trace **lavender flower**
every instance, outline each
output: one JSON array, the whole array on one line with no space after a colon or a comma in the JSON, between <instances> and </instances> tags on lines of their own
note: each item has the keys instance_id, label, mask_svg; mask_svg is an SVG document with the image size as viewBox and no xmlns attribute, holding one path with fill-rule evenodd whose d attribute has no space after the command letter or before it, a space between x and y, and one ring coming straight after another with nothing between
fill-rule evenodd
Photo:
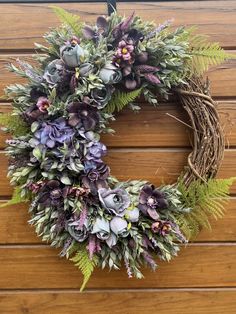
<instances>
[{"instance_id":1,"label":"lavender flower","mask_svg":"<svg viewBox=\"0 0 236 314\"><path fill-rule=\"evenodd\" d=\"M105 145L100 142L90 142L87 147L87 153L85 157L87 167L85 167L86 170L90 169L94 169L96 168L96 164L94 163L102 163L102 162L101 158L106 155L107 151L107 149Z\"/></svg>"},{"instance_id":2,"label":"lavender flower","mask_svg":"<svg viewBox=\"0 0 236 314\"><path fill-rule=\"evenodd\" d=\"M34 134L34 138L30 141L31 145L36 146L40 144L42 144L49 148L52 148L59 144L67 143L71 141L74 135L74 131L71 127L67 126L66 121L63 117L57 119L52 122L43 122L41 126Z\"/></svg>"},{"instance_id":3,"label":"lavender flower","mask_svg":"<svg viewBox=\"0 0 236 314\"><path fill-rule=\"evenodd\" d=\"M158 209L163 209L167 208L168 204L167 200L165 198L164 194L159 190L154 188L154 186L149 185L145 185L142 189L140 193L139 199L139 203L138 207L143 213L144 214L150 216L153 220L158 220L159 216L157 212Z\"/></svg>"},{"instance_id":4,"label":"lavender flower","mask_svg":"<svg viewBox=\"0 0 236 314\"><path fill-rule=\"evenodd\" d=\"M124 190L119 188L112 190L102 188L98 190L98 192L100 201L104 208L109 212L121 217L125 215L125 210L129 207L130 203L130 201L129 194Z\"/></svg>"}]
</instances>

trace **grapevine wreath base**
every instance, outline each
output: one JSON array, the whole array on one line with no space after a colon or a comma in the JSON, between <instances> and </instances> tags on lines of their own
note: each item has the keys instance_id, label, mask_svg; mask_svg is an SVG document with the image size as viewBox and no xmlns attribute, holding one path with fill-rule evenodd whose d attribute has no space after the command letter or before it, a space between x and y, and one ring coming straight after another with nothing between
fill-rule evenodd
<instances>
[{"instance_id":1,"label":"grapevine wreath base","mask_svg":"<svg viewBox=\"0 0 236 314\"><path fill-rule=\"evenodd\" d=\"M5 130L12 133L13 138L7 141L7 152L10 158L9 176L16 190L7 205L30 201L31 224L35 226L37 234L53 246L61 248L61 255L71 259L81 270L84 276L83 289L95 267L118 269L124 264L129 277L142 278L141 266L145 265L155 270L157 266L156 257L167 262L178 253L180 244L195 236L202 227L210 227L209 216L221 217L223 213L223 204L234 179L214 180L223 157L224 139L215 103L209 93L208 86L200 76L210 65L217 65L229 56L215 43L209 44L204 37L193 34L193 30L183 27L173 30L168 21L158 26L151 22L147 22L134 15L124 18L115 13L108 17L98 17L95 26L84 25L78 17L58 8L53 9L63 22L62 26L52 30L44 36L49 46L37 45L36 66L20 60L15 64L9 65L9 69L29 81L25 84L14 84L6 88L6 94L13 102L13 113L0 116L0 121ZM141 95L151 104L158 105L156 94L162 100L174 94L189 116L189 127L192 131L192 151L188 157L188 164L175 184L156 187L145 181L132 180L127 182L120 182L110 174L110 168L101 160L106 153L106 146L100 142L100 134L114 132L108 126L109 122L115 119L114 113L128 106L136 112L141 108L133 100Z\"/></svg>"}]
</instances>

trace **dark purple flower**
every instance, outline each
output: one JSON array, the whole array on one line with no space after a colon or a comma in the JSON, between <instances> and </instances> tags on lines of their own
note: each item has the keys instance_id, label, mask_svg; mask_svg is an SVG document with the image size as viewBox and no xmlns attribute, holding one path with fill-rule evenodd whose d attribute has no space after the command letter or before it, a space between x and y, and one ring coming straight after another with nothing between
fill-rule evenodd
<instances>
[{"instance_id":1,"label":"dark purple flower","mask_svg":"<svg viewBox=\"0 0 236 314\"><path fill-rule=\"evenodd\" d=\"M34 105L33 105L26 109L26 111L22 113L22 117L26 122L30 124L35 121L43 117L44 115L44 118L47 114L46 112L42 112L36 105L35 103Z\"/></svg>"},{"instance_id":2,"label":"dark purple flower","mask_svg":"<svg viewBox=\"0 0 236 314\"><path fill-rule=\"evenodd\" d=\"M74 102L68 106L69 118L68 124L74 127L76 126L81 127L83 127L85 131L87 131L94 130L97 126L99 122L99 115L97 109L85 102Z\"/></svg>"},{"instance_id":3,"label":"dark purple flower","mask_svg":"<svg viewBox=\"0 0 236 314\"><path fill-rule=\"evenodd\" d=\"M95 169L90 169L86 174L82 176L82 182L85 187L89 188L92 194L97 194L98 189L101 188L106 188L107 186L106 178L107 179L108 178L110 171L109 167L106 164L102 163L98 163Z\"/></svg>"},{"instance_id":4,"label":"dark purple flower","mask_svg":"<svg viewBox=\"0 0 236 314\"><path fill-rule=\"evenodd\" d=\"M159 209L163 209L167 208L168 204L167 199L166 201L164 193L159 190L154 188L154 186L150 185L144 185L140 193L139 199L139 203L138 207L143 213L144 214L150 216L152 219L157 220L159 219L159 215L157 211Z\"/></svg>"},{"instance_id":5,"label":"dark purple flower","mask_svg":"<svg viewBox=\"0 0 236 314\"><path fill-rule=\"evenodd\" d=\"M52 122L43 122L40 128L34 133L34 137L31 141L32 146L38 146L36 145L42 144L50 148L52 148L56 146L56 144L60 144L67 143L71 141L74 135L74 130L66 124L66 120L62 117L57 119Z\"/></svg>"},{"instance_id":6,"label":"dark purple flower","mask_svg":"<svg viewBox=\"0 0 236 314\"><path fill-rule=\"evenodd\" d=\"M118 188L113 190L102 188L98 190L98 192L100 201L103 206L107 211L116 215L117 216L123 217L125 214L125 210L129 207L130 203L130 199L129 195L126 191L126 190Z\"/></svg>"},{"instance_id":7,"label":"dark purple flower","mask_svg":"<svg viewBox=\"0 0 236 314\"><path fill-rule=\"evenodd\" d=\"M56 206L57 206L64 201L62 200L67 196L68 190L68 188L64 186L57 180L50 180L43 186L39 193L39 197L38 202L43 205L46 206L51 206L49 205Z\"/></svg>"},{"instance_id":8,"label":"dark purple flower","mask_svg":"<svg viewBox=\"0 0 236 314\"><path fill-rule=\"evenodd\" d=\"M118 40L123 36L125 32L128 32L133 21L134 15L134 11L131 15L122 21L113 28L112 33L113 37L117 40L118 38Z\"/></svg>"}]
</instances>

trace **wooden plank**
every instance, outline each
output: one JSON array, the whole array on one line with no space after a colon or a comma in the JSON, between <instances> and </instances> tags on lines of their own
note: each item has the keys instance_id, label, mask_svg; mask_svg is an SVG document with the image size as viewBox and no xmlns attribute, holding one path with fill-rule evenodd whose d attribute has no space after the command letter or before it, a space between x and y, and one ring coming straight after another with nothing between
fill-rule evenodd
<instances>
[{"instance_id":1,"label":"wooden plank","mask_svg":"<svg viewBox=\"0 0 236 314\"><path fill-rule=\"evenodd\" d=\"M50 4L1 4L0 18L1 20L1 33L0 44L1 50L18 49L32 49L34 45L34 42L43 42L42 35L47 32L50 27L55 27L61 24L50 7ZM106 14L107 8L105 3L82 3L78 4L68 3L60 4L59 6L81 16L81 20L94 23L98 15Z\"/></svg>"},{"instance_id":2,"label":"wooden plank","mask_svg":"<svg viewBox=\"0 0 236 314\"><path fill-rule=\"evenodd\" d=\"M218 97L235 97L236 95L235 83L236 79L236 57L235 59L231 59L225 62L224 64L217 67L211 68L207 75L211 82L211 92L213 96ZM9 71L6 66L10 63L15 61L19 56L23 60L30 62L32 62L30 55L16 55L18 54L12 55L0 55L0 74L1 72L0 81L0 96L3 97L4 95L4 88L8 85L16 83L23 83L27 81L19 77ZM230 52L235 53L235 51L233 50Z\"/></svg>"},{"instance_id":3,"label":"wooden plank","mask_svg":"<svg viewBox=\"0 0 236 314\"><path fill-rule=\"evenodd\" d=\"M109 151L108 156L104 159L112 169L112 175L116 176L119 180L124 181L132 179L144 179L156 185L159 185L163 183L174 183L186 164L186 161L188 153L186 150L176 149L147 149L143 150L135 149L122 149L124 150L114 149ZM225 151L225 156L218 176L221 178L230 177L236 174L236 165L235 161L236 155L236 150L230 149ZM7 158L4 153L0 153L0 196L9 196L12 192L12 187L9 186L8 179L6 178L7 166ZM232 193L236 193L236 184L234 184L231 189Z\"/></svg>"},{"instance_id":4,"label":"wooden plank","mask_svg":"<svg viewBox=\"0 0 236 314\"><path fill-rule=\"evenodd\" d=\"M117 132L113 136L109 135L103 135L101 140L109 147L189 147L190 143L189 139L191 135L191 129L166 114L169 114L184 122L189 123L186 115L177 103L161 103L157 108L147 104L140 104L142 109L138 114L133 113L131 110L127 109L117 114L116 122L111 123L111 127ZM224 100L219 102L218 109L221 118L221 122L225 133L227 147L236 146L236 101L230 101ZM0 149L5 148L5 140L10 137L10 135L0 131ZM0 112L10 112L10 104L0 104Z\"/></svg>"},{"instance_id":5,"label":"wooden plank","mask_svg":"<svg viewBox=\"0 0 236 314\"><path fill-rule=\"evenodd\" d=\"M40 244L42 243L40 238L36 236L34 229L35 228L31 226L26 222L30 219L30 215L28 213L28 204L22 204L18 205L9 206L4 208L0 208L0 244L31 244L36 243ZM236 231L235 224L231 224L236 218L236 198L232 198L228 205L226 205L226 213L223 219L217 220L219 221L212 220L212 231L206 230L202 230L198 237L195 241L207 242L212 241L216 242L225 241L236 241Z\"/></svg>"},{"instance_id":6,"label":"wooden plank","mask_svg":"<svg viewBox=\"0 0 236 314\"><path fill-rule=\"evenodd\" d=\"M209 35L211 40L217 41L226 47L236 47L236 22L233 14L236 8L234 0L229 1L185 1L184 4L180 1L167 2L123 3L118 3L118 12L127 15L134 11L144 19L153 20L157 23L161 23L166 20L174 18L174 26L183 25L189 26L198 25L199 32ZM34 41L42 42L41 36L46 32L48 28L59 24L57 19L53 14L48 4L1 4L0 18L2 22L1 27L1 34L0 45L1 49L13 49L32 48ZM89 22L94 21L98 14L106 14L107 10L105 3L89 3L83 4L61 3L60 6L80 15L82 20ZM28 25L31 25L30 32ZM11 25L10 29L7 25Z\"/></svg>"},{"instance_id":7,"label":"wooden plank","mask_svg":"<svg viewBox=\"0 0 236 314\"><path fill-rule=\"evenodd\" d=\"M159 270L154 273L148 269L142 269L146 280L128 279L125 270L119 271L112 271L97 269L93 275L87 288L100 289L138 288L150 288L197 287L236 287L236 246L231 244L200 244L191 245L182 249L177 257L169 263L160 262ZM78 269L70 262L64 258L57 257L58 250L43 246L0 246L0 285L1 289L28 289L79 288L80 286L82 277Z\"/></svg>"},{"instance_id":8,"label":"wooden plank","mask_svg":"<svg viewBox=\"0 0 236 314\"><path fill-rule=\"evenodd\" d=\"M99 314L110 313L117 314L123 313L136 314L160 313L165 314L188 314L191 307L191 314L201 314L205 313L210 314L228 314L236 312L236 290L217 289L207 290L186 290L180 291L164 290L148 291L150 290L132 291L120 291L88 292L80 293L77 291L47 291L37 292L33 291L17 292L0 292L0 296L1 308L4 314L17 314L21 313L40 314L64 314L69 312L71 314L77 314L79 309L80 314L94 313Z\"/></svg>"}]
</instances>

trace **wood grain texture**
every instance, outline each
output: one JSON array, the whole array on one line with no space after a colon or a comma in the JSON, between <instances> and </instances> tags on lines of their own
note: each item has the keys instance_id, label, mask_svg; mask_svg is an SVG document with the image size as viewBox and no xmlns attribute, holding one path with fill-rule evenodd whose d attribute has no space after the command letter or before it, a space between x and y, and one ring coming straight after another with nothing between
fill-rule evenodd
<instances>
[{"instance_id":1,"label":"wood grain texture","mask_svg":"<svg viewBox=\"0 0 236 314\"><path fill-rule=\"evenodd\" d=\"M223 96L232 97L236 96L236 90L235 86L236 76L236 57L235 59L231 59L227 61L223 64L217 67L211 69L207 74L211 82L211 94L216 97L225 97ZM0 55L0 96L3 97L4 95L4 88L8 85L15 83L22 83L26 81L12 73L6 67L10 62L14 62L19 56L23 60L30 62L33 62L29 55L14 54L14 55ZM235 49L230 52L235 53Z\"/></svg>"},{"instance_id":2,"label":"wood grain texture","mask_svg":"<svg viewBox=\"0 0 236 314\"><path fill-rule=\"evenodd\" d=\"M155 21L157 24L169 19L174 18L174 26L183 25L189 26L197 25L199 32L209 35L211 40L218 41L222 46L229 47L236 47L236 27L235 14L236 10L234 0L229 1L186 1L135 3L118 3L118 11L127 15L134 11L143 18ZM0 45L1 49L31 49L35 41L42 42L41 36L50 28L59 24L57 19L53 14L48 4L2 4L0 13L1 25L1 34ZM97 14L106 14L106 4L102 3L73 4L65 3L59 6L68 9L73 13L79 14L82 20L88 22L95 21ZM29 25L31 26L29 31Z\"/></svg>"},{"instance_id":3,"label":"wood grain texture","mask_svg":"<svg viewBox=\"0 0 236 314\"><path fill-rule=\"evenodd\" d=\"M14 205L2 208L0 208L0 244L41 244L41 238L37 237L34 228L27 223L31 216L28 213L29 204L20 204L18 205ZM206 230L202 230L198 237L194 240L196 241L207 242L211 241L218 242L222 241L223 242L236 241L236 234L235 225L231 223L236 219L236 198L232 198L225 208L226 210L225 216L221 219L217 220L211 220L212 227L212 231ZM4 203L2 201L0 204Z\"/></svg>"},{"instance_id":4,"label":"wood grain texture","mask_svg":"<svg viewBox=\"0 0 236 314\"><path fill-rule=\"evenodd\" d=\"M162 103L156 108L148 104L144 103L141 104L141 110L138 114L134 114L131 110L127 109L117 114L115 122L111 123L111 127L117 132L113 135L102 135L101 141L109 147L190 147L191 129L168 115L169 114L186 123L190 124L184 112L178 103L175 103ZM220 114L221 122L224 129L227 147L236 147L236 101L230 101L224 100L218 102L218 110ZM9 134L0 131L0 149L4 149L6 139L11 137ZM10 104L2 103L0 106L0 113L9 112L11 107Z\"/></svg>"},{"instance_id":5,"label":"wood grain texture","mask_svg":"<svg viewBox=\"0 0 236 314\"><path fill-rule=\"evenodd\" d=\"M104 160L111 168L112 175L123 181L134 179L140 180L144 179L157 186L164 183L174 183L180 174L187 162L188 151L184 149L133 149L115 149L109 150L108 155ZM236 150L225 150L225 157L220 168L218 178L225 178L233 176L236 172L236 165L235 161L236 155ZM12 194L12 189L7 178L6 179L8 161L6 155L0 152L0 196L8 196ZM236 193L236 184L234 184L231 189L232 193Z\"/></svg>"},{"instance_id":6,"label":"wood grain texture","mask_svg":"<svg viewBox=\"0 0 236 314\"><path fill-rule=\"evenodd\" d=\"M28 313L33 314L67 314L69 310L69 314L86 314L90 313L103 314L147 314L151 313L174 314L189 314L189 308L192 314L230 314L236 312L236 291L227 289L219 290L215 289L199 291L196 289L194 290L186 290L180 291L164 290L148 291L150 290L132 291L118 291L90 292L80 293L76 291L68 291L16 292L0 292L0 298L1 308L4 314L24 314Z\"/></svg>"},{"instance_id":7,"label":"wood grain texture","mask_svg":"<svg viewBox=\"0 0 236 314\"><path fill-rule=\"evenodd\" d=\"M142 269L146 280L128 279L125 270L119 271L112 271L96 269L87 287L96 289L144 288L197 287L236 287L236 261L235 254L236 246L231 244L191 244L186 248L182 248L178 257L174 258L171 263L161 262L158 270L154 273L148 269ZM79 288L82 280L81 274L75 266L64 258L60 258L56 255L60 252L55 249L41 245L42 246L0 246L0 285L1 289L20 289L63 288Z\"/></svg>"}]
</instances>

